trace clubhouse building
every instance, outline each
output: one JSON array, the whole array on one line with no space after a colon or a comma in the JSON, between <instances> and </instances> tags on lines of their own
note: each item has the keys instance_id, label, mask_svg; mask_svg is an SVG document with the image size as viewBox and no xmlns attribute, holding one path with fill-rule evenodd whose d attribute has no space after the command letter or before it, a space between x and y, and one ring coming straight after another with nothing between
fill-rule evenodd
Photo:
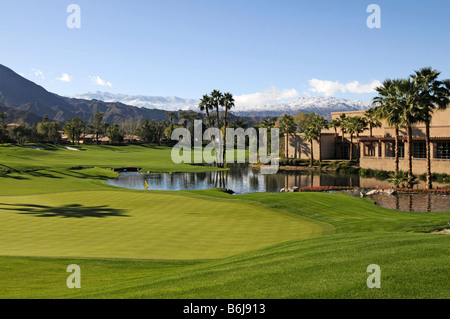
<instances>
[{"instance_id":1,"label":"clubhouse building","mask_svg":"<svg viewBox=\"0 0 450 319\"><path fill-rule=\"evenodd\" d=\"M350 142L350 135L346 133L342 139L342 133L338 127L337 133L332 129L323 130L321 134L321 148L322 160L349 159L350 147L352 147L353 159L359 159L361 168L394 171L395 141L395 130L383 121L381 127L373 128L371 137L368 129L357 137L353 135L353 146ZM450 173L450 108L444 111L436 111L432 120L430 130L431 154L431 169L433 173ZM419 123L412 127L413 139L412 149L414 174L420 174L426 173L426 157L425 124ZM290 158L296 158L309 159L311 152L310 142L303 139L303 134L289 134L289 140L285 139L285 153ZM406 141L406 130L401 127L399 141L399 170L408 171L407 162L408 145ZM347 117L358 116L364 117L364 111L352 111L352 112L332 112L332 119L337 119L344 113ZM319 142L313 141L313 159L319 159Z\"/></svg>"}]
</instances>

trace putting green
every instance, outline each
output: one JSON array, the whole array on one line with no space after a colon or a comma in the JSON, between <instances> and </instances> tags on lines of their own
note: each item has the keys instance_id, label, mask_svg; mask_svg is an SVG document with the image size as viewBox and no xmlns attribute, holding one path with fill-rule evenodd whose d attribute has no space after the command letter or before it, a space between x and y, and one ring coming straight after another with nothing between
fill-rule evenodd
<instances>
[{"instance_id":1,"label":"putting green","mask_svg":"<svg viewBox=\"0 0 450 319\"><path fill-rule=\"evenodd\" d=\"M165 192L152 192L117 190L97 190L5 197L0 197L0 211L2 223L0 225L0 255L19 256L80 257L135 258L166 259L208 259L225 257L287 241L318 236L327 231L324 226L307 220L278 213L263 207L231 199L212 199L205 196Z\"/></svg>"}]
</instances>

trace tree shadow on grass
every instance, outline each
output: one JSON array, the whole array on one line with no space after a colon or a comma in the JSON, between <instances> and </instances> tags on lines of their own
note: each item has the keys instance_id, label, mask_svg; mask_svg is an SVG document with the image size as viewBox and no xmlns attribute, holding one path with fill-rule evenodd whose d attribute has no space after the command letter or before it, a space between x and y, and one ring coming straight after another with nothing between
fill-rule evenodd
<instances>
[{"instance_id":1,"label":"tree shadow on grass","mask_svg":"<svg viewBox=\"0 0 450 319\"><path fill-rule=\"evenodd\" d=\"M111 179L112 177L105 174L96 174L98 175L90 174L86 174L76 170L66 170L64 171L62 170L57 172L59 174L76 178L84 179L103 180Z\"/></svg>"},{"instance_id":2,"label":"tree shadow on grass","mask_svg":"<svg viewBox=\"0 0 450 319\"><path fill-rule=\"evenodd\" d=\"M55 175L51 173L49 172L51 171L45 172L42 170L35 170L33 171L26 171L26 174L36 177L42 177L56 179L61 179L62 177Z\"/></svg>"},{"instance_id":3,"label":"tree shadow on grass","mask_svg":"<svg viewBox=\"0 0 450 319\"><path fill-rule=\"evenodd\" d=\"M19 214L34 215L37 217L51 217L74 218L79 218L92 217L96 218L115 217L129 217L124 210L120 209L109 208L107 205L97 206L85 206L78 204L73 204L58 206L50 206L30 204L4 204L0 203L0 209L4 210L19 211ZM3 206L13 206L11 207L1 207Z\"/></svg>"},{"instance_id":4,"label":"tree shadow on grass","mask_svg":"<svg viewBox=\"0 0 450 319\"><path fill-rule=\"evenodd\" d=\"M21 176L5 174L0 174L0 178L7 178L19 180L29 180L30 178L25 177Z\"/></svg>"}]
</instances>

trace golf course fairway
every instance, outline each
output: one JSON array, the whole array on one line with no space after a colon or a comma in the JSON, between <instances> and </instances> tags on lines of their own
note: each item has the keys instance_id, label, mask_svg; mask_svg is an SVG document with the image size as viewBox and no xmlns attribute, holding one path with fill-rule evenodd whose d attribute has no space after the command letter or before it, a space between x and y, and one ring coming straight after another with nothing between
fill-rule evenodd
<instances>
[{"instance_id":1,"label":"golf course fairway","mask_svg":"<svg viewBox=\"0 0 450 319\"><path fill-rule=\"evenodd\" d=\"M430 234L432 230L445 228L450 218L450 212L428 213L408 213L386 209L375 205L372 200L341 194L309 193L294 193L230 195L218 189L195 191L146 191L123 189L107 185L103 181L118 175L108 167L135 166L151 172L190 171L210 170L215 168L171 163L170 148L161 146L83 146L84 151L75 151L52 145L41 145L45 150L3 145L0 149L0 298L449 298L448 281L450 248L448 235ZM367 266L376 263L382 270L382 289L369 289L366 284ZM71 264L79 265L82 272L82 289L68 289L66 267Z\"/></svg>"}]
</instances>

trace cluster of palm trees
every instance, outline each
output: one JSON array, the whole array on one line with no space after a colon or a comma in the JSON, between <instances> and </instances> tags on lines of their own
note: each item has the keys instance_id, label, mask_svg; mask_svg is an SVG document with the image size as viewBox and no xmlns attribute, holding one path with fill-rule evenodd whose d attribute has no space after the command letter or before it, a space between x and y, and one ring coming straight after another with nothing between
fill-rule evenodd
<instances>
[{"instance_id":1,"label":"cluster of palm trees","mask_svg":"<svg viewBox=\"0 0 450 319\"><path fill-rule=\"evenodd\" d=\"M436 110L444 110L450 102L450 80L438 80L440 73L430 67L426 67L416 71L407 78L401 79L386 79L376 90L378 94L373 100L374 109L372 112L376 118L386 120L388 125L395 128L395 174L399 175L399 132L400 128L405 128L407 133L406 141L408 146L407 158L408 160L408 183L411 187L414 179L412 160L412 142L413 136L412 129L414 124L421 123L425 123L425 136L427 167L427 188L432 189L431 170L430 125L433 115Z\"/></svg>"},{"instance_id":2,"label":"cluster of palm trees","mask_svg":"<svg viewBox=\"0 0 450 319\"><path fill-rule=\"evenodd\" d=\"M310 125L304 129L304 138L311 143L311 166L313 159L313 149L312 144L314 140L318 141L320 154L320 139L322 129L332 128L335 132L336 138L338 138L338 128L342 133L342 145L344 145L345 133L350 135L349 159L353 159L353 137L358 138L362 132L369 130L369 136L372 137L372 128L381 127L381 120L385 120L387 124L395 129L395 166L394 171L396 176L399 176L399 151L400 129L405 128L407 133L406 140L407 145L408 171L407 183L411 188L415 179L412 164L412 127L419 123L425 123L425 134L427 169L427 188L432 189L431 168L430 123L435 111L445 109L450 103L450 80L438 80L440 73L430 67L426 67L419 70L405 79L387 79L376 89L377 95L373 100L373 107L367 110L363 116L348 117L344 114L329 122L319 115L315 117ZM283 132L288 135L295 132L293 118L286 115L281 120ZM356 147L359 153L359 142ZM321 159L321 153L318 158Z\"/></svg>"},{"instance_id":3,"label":"cluster of palm trees","mask_svg":"<svg viewBox=\"0 0 450 319\"><path fill-rule=\"evenodd\" d=\"M235 102L232 94L228 92L227 93L223 93L218 90L213 90L210 95L206 94L202 97L198 106L199 110L206 113L207 124L210 129L214 127L222 130L222 134L226 134L225 133L227 126L228 111L232 109L235 105ZM216 156L221 156L222 161L216 161L221 167L225 161L225 145L221 149L221 154L216 154ZM224 109L222 119L220 113L220 109ZM214 112L215 110L215 114L210 112Z\"/></svg>"},{"instance_id":4,"label":"cluster of palm trees","mask_svg":"<svg viewBox=\"0 0 450 319\"><path fill-rule=\"evenodd\" d=\"M344 113L338 118L331 121L329 125L331 127L335 130L336 137L338 137L337 128L340 128L342 133L341 140L343 148L344 146L344 138L345 134L350 134L349 160L353 160L353 139L355 136L357 140L360 134L369 129L370 136L372 136L372 129L375 127L381 127L381 122L375 116L373 113L373 109L370 109L365 112L364 116L347 117ZM359 154L359 145L357 142L357 154Z\"/></svg>"}]
</instances>

